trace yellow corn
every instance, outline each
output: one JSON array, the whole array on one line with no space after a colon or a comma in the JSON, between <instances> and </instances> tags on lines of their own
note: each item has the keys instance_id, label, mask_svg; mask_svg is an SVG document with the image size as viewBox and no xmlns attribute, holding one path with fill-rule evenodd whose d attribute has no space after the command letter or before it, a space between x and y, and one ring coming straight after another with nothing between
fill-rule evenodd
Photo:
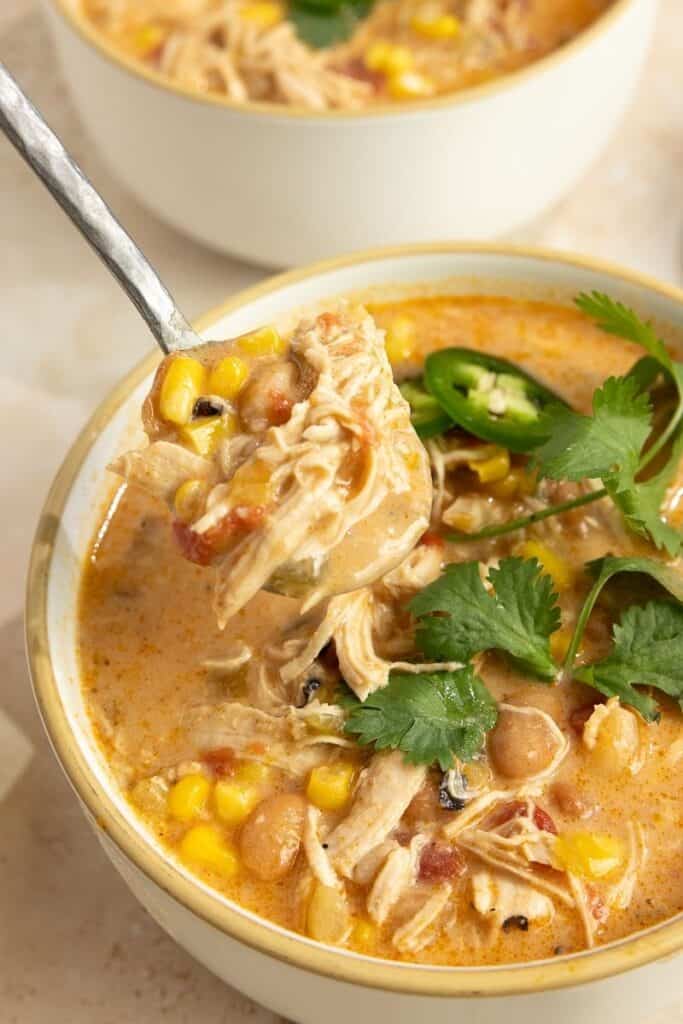
<instances>
[{"instance_id":1,"label":"yellow corn","mask_svg":"<svg viewBox=\"0 0 683 1024\"><path fill-rule=\"evenodd\" d=\"M190 522L196 518L202 506L207 487L204 481L196 479L190 479L181 484L174 496L174 510L177 517L185 522Z\"/></svg>"},{"instance_id":2,"label":"yellow corn","mask_svg":"<svg viewBox=\"0 0 683 1024\"><path fill-rule=\"evenodd\" d=\"M376 942L378 937L378 928L371 922L360 918L355 920L352 931L351 939L356 946L367 947L373 946Z\"/></svg>"},{"instance_id":3,"label":"yellow corn","mask_svg":"<svg viewBox=\"0 0 683 1024\"><path fill-rule=\"evenodd\" d=\"M533 472L529 472L523 467L514 467L502 480L492 482L488 489L492 496L499 499L509 499L517 497L523 497L531 495L535 492L537 484L537 475Z\"/></svg>"},{"instance_id":4,"label":"yellow corn","mask_svg":"<svg viewBox=\"0 0 683 1024\"><path fill-rule=\"evenodd\" d=\"M197 825L187 831L180 844L180 853L183 860L190 865L203 867L225 878L233 878L239 870L239 859L236 852L224 839L220 832L214 827L210 825Z\"/></svg>"},{"instance_id":5,"label":"yellow corn","mask_svg":"<svg viewBox=\"0 0 683 1024\"><path fill-rule=\"evenodd\" d=\"M410 48L393 44L380 40L370 45L364 55L364 63L368 69L385 73L391 75L395 75L412 69L414 64L414 58Z\"/></svg>"},{"instance_id":6,"label":"yellow corn","mask_svg":"<svg viewBox=\"0 0 683 1024\"><path fill-rule=\"evenodd\" d=\"M397 73L391 74L388 83L389 92L395 99L408 99L429 97L434 94L435 88L433 81L427 76L417 71L408 70Z\"/></svg>"},{"instance_id":7,"label":"yellow corn","mask_svg":"<svg viewBox=\"0 0 683 1024\"><path fill-rule=\"evenodd\" d=\"M250 783L256 785L265 783L271 775L271 770L270 766L261 761L244 761L238 767L235 774L237 778L246 783Z\"/></svg>"},{"instance_id":8,"label":"yellow corn","mask_svg":"<svg viewBox=\"0 0 683 1024\"><path fill-rule=\"evenodd\" d=\"M268 2L268 0L255 0L252 2L243 4L240 10L240 15L242 19L263 28L269 28L282 21L284 16L282 7L279 3Z\"/></svg>"},{"instance_id":9,"label":"yellow corn","mask_svg":"<svg viewBox=\"0 0 683 1024\"><path fill-rule=\"evenodd\" d=\"M411 28L418 34L428 38L437 39L451 39L457 37L461 31L461 24L458 18L449 14L434 14L428 11L423 13L419 12L411 19Z\"/></svg>"},{"instance_id":10,"label":"yellow corn","mask_svg":"<svg viewBox=\"0 0 683 1024\"><path fill-rule=\"evenodd\" d=\"M224 823L231 825L237 825L243 822L260 801L262 797L260 791L255 787L246 785L238 781L221 780L216 783L214 791L214 802L217 815Z\"/></svg>"},{"instance_id":11,"label":"yellow corn","mask_svg":"<svg viewBox=\"0 0 683 1024\"><path fill-rule=\"evenodd\" d=\"M224 358L217 363L210 372L207 386L207 390L210 395L216 395L230 400L235 398L245 383L249 375L249 368L247 363L237 356L230 355Z\"/></svg>"},{"instance_id":12,"label":"yellow corn","mask_svg":"<svg viewBox=\"0 0 683 1024\"><path fill-rule=\"evenodd\" d=\"M238 422L236 417L229 414L221 416L203 417L183 426L179 430L179 436L184 443L198 454L207 457L214 453L220 441L235 434L238 429Z\"/></svg>"},{"instance_id":13,"label":"yellow corn","mask_svg":"<svg viewBox=\"0 0 683 1024\"><path fill-rule=\"evenodd\" d=\"M514 552L525 558L535 558L539 561L544 572L550 576L557 591L561 592L570 588L574 581L574 571L567 561L560 557L549 547L539 542L531 540L522 543Z\"/></svg>"},{"instance_id":14,"label":"yellow corn","mask_svg":"<svg viewBox=\"0 0 683 1024\"><path fill-rule=\"evenodd\" d=\"M414 355L417 342L415 322L409 317L401 315L394 318L387 329L386 336L386 352L391 364L397 364L408 360Z\"/></svg>"},{"instance_id":15,"label":"yellow corn","mask_svg":"<svg viewBox=\"0 0 683 1024\"><path fill-rule=\"evenodd\" d=\"M307 797L314 805L323 810L338 810L345 806L350 797L355 769L352 763L342 762L330 766L322 765L313 769L310 774L307 787Z\"/></svg>"},{"instance_id":16,"label":"yellow corn","mask_svg":"<svg viewBox=\"0 0 683 1024\"><path fill-rule=\"evenodd\" d=\"M164 42L166 35L164 28L153 23L150 23L134 30L128 38L130 48L138 57L143 59L156 51Z\"/></svg>"},{"instance_id":17,"label":"yellow corn","mask_svg":"<svg viewBox=\"0 0 683 1024\"><path fill-rule=\"evenodd\" d=\"M169 814L178 821L188 822L202 814L206 807L209 798L211 787L209 780L200 774L190 774L178 781L169 792L167 805Z\"/></svg>"},{"instance_id":18,"label":"yellow corn","mask_svg":"<svg viewBox=\"0 0 683 1024\"><path fill-rule=\"evenodd\" d=\"M240 338L238 343L240 349L244 354L252 356L275 355L282 354L286 349L286 342L272 326L267 326L245 335Z\"/></svg>"},{"instance_id":19,"label":"yellow corn","mask_svg":"<svg viewBox=\"0 0 683 1024\"><path fill-rule=\"evenodd\" d=\"M206 371L204 366L196 360L187 356L176 356L170 362L164 374L159 395L159 414L163 420L179 425L186 424L190 420L195 402L203 390L206 379Z\"/></svg>"},{"instance_id":20,"label":"yellow corn","mask_svg":"<svg viewBox=\"0 0 683 1024\"><path fill-rule=\"evenodd\" d=\"M591 832L586 831L559 835L554 848L554 857L561 868L574 875L587 880L598 880L606 878L618 871L625 863L625 853L623 843L617 838L605 833Z\"/></svg>"},{"instance_id":21,"label":"yellow corn","mask_svg":"<svg viewBox=\"0 0 683 1024\"><path fill-rule=\"evenodd\" d=\"M504 480L510 474L510 457L509 452L505 449L499 449L494 455L484 460L472 460L468 461L468 467L476 473L481 483L485 484L497 482Z\"/></svg>"}]
</instances>

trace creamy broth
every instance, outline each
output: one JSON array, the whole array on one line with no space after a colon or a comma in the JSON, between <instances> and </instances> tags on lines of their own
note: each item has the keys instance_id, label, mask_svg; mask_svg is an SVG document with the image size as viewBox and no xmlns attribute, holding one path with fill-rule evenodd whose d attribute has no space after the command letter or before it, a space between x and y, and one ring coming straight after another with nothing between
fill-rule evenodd
<instances>
[{"instance_id":1,"label":"creamy broth","mask_svg":"<svg viewBox=\"0 0 683 1024\"><path fill-rule=\"evenodd\" d=\"M211 612L212 569L188 563L173 544L166 507L134 488L123 486L84 568L81 597L80 652L84 690L106 758L146 823L175 854L197 821L216 826L233 858L224 871L191 866L214 887L259 914L289 928L377 956L435 964L484 964L521 961L579 951L591 940L602 944L664 919L683 909L681 861L683 722L674 702L663 699L661 721L650 726L625 711L636 741L631 757L625 759L601 735L591 750L585 725L600 703L599 694L576 682L546 686L492 653L478 657L479 672L502 710L479 767L489 773L484 787L509 794L491 805L484 829L524 819L553 836L586 832L614 837L634 873L585 882L582 908L563 895L569 892L558 867L532 861L529 868L553 914L513 913L503 922L473 907L475 878L518 884L519 878L493 866L452 829L463 809L445 809L439 802L440 773L431 768L390 834L395 849L406 849L417 834L428 836L416 877L379 924L367 900L377 874L341 881L345 902L340 928L317 924L315 887L305 853L298 845L284 871L254 863L259 807L288 807L295 819L310 798L310 770L294 773L272 764L266 744L241 752L199 746L188 724L197 708L253 698L247 662L227 672L220 661L247 647L252 663L296 633L297 601L261 592L220 631ZM398 378L419 372L426 353L449 346L465 346L515 361L581 411L589 412L593 391L607 376L624 374L641 354L637 347L596 329L579 311L539 303L484 297L443 297L373 305L369 310L388 334L387 347ZM590 585L580 566L604 554L643 554L648 545L611 525L589 506L520 534L464 545L443 540L448 528L432 529L418 550L437 547L444 563L478 559L487 562L519 551L523 542L550 547L564 567L556 570L564 633L572 624ZM552 719L570 750L530 803L516 794L518 761L537 749L542 768L549 743L543 715L521 720L519 709L539 709ZM230 806L221 820L215 793L186 818L169 812L172 789L187 778L205 779L206 790L226 780L257 794L248 814ZM400 945L396 933L430 897L446 891L448 899L428 942ZM519 496L500 496L466 469L450 485L455 494L511 515L518 507ZM610 607L599 607L585 636L582 658L599 657L609 645ZM346 765L354 779L372 760L367 746L326 746L323 763ZM347 804L320 811L321 836L332 836L349 811L353 796ZM324 690L339 672L328 646L316 660ZM400 597L387 601L405 639L411 628ZM525 472L523 458L513 457L511 466Z\"/></svg>"},{"instance_id":2,"label":"creamy broth","mask_svg":"<svg viewBox=\"0 0 683 1024\"><path fill-rule=\"evenodd\" d=\"M318 6L318 31L301 14L300 0L143 0L84 0L85 15L122 51L190 89L221 94L239 102L266 101L320 109L355 109L393 101L422 99L475 85L525 66L566 44L596 20L613 0L384 0L358 7L358 17L347 20L348 32L334 2Z\"/></svg>"}]
</instances>

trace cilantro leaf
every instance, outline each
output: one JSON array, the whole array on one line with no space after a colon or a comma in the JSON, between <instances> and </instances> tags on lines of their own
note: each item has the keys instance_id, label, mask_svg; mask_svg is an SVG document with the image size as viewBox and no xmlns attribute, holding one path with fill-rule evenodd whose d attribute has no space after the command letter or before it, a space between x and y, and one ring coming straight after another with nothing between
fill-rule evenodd
<instances>
[{"instance_id":1,"label":"cilantro leaf","mask_svg":"<svg viewBox=\"0 0 683 1024\"><path fill-rule=\"evenodd\" d=\"M668 489L678 469L680 460L683 455L683 432L681 432L674 443L668 461L658 473L644 482L606 479L605 484L610 496L621 512L628 527L635 532L652 540L658 549L665 549L670 556L674 557L679 553L683 540L681 533L662 518L661 509Z\"/></svg>"},{"instance_id":2,"label":"cilantro leaf","mask_svg":"<svg viewBox=\"0 0 683 1024\"><path fill-rule=\"evenodd\" d=\"M524 669L546 680L553 680L556 669L550 653L549 637L560 625L560 613L550 577L542 573L540 565L536 559L507 558L502 560L498 568L490 570L488 578L494 592L487 592L480 577L478 561L450 565L441 577L428 586L410 602L409 609L419 620L416 633L416 645L426 656L436 660L468 660L476 653L496 649L506 652Z\"/></svg>"},{"instance_id":3,"label":"cilantro leaf","mask_svg":"<svg viewBox=\"0 0 683 1024\"><path fill-rule=\"evenodd\" d=\"M287 17L293 23L299 38L315 49L332 46L349 38L357 26L359 20L366 16L372 5L373 0L330 0L326 3L319 0L294 0L290 7Z\"/></svg>"},{"instance_id":4,"label":"cilantro leaf","mask_svg":"<svg viewBox=\"0 0 683 1024\"><path fill-rule=\"evenodd\" d=\"M452 767L454 756L464 761L471 760L483 747L486 732L493 728L498 717L495 701L472 667L468 666L458 671L417 675L393 672L387 686L374 692L362 703L354 699L345 726L346 733L355 736L362 745L374 745L377 750L400 749L409 763L431 765L436 761L444 772Z\"/></svg>"},{"instance_id":5,"label":"cilantro leaf","mask_svg":"<svg viewBox=\"0 0 683 1024\"><path fill-rule=\"evenodd\" d=\"M672 369L672 361L663 342L657 335L651 322L642 321L634 311L620 302L603 293L594 290L590 293L581 293L575 300L576 306L588 316L595 320L597 325L605 332L634 342L646 349L661 365L670 370Z\"/></svg>"},{"instance_id":6,"label":"cilantro leaf","mask_svg":"<svg viewBox=\"0 0 683 1024\"><path fill-rule=\"evenodd\" d=\"M609 476L620 482L632 480L638 468L642 449L650 433L652 422L651 409L648 395L640 393L638 381L633 377L613 378L608 379L593 395L593 416L586 416L563 407L555 407L550 414L552 433L548 441L537 450L536 459L542 475L555 479L578 481L583 479Z\"/></svg>"},{"instance_id":7,"label":"cilantro leaf","mask_svg":"<svg viewBox=\"0 0 683 1024\"><path fill-rule=\"evenodd\" d=\"M576 675L574 663L587 623L601 592L609 580L616 575L624 572L641 574L649 577L665 589L679 602L683 602L683 579L678 571L655 559L640 557L620 557L609 556L586 563L586 570L595 578L595 582L586 598L578 617L562 670L562 676L566 678Z\"/></svg>"},{"instance_id":8,"label":"cilantro leaf","mask_svg":"<svg viewBox=\"0 0 683 1024\"><path fill-rule=\"evenodd\" d=\"M637 685L653 687L676 699L683 710L683 606L664 601L652 601L642 607L632 606L625 611L619 624L614 627L614 645L609 655L601 661L579 669L574 674L575 678L593 687L609 697L616 696L624 703L635 707L647 721L658 720L657 702L650 696L635 689Z\"/></svg>"}]
</instances>

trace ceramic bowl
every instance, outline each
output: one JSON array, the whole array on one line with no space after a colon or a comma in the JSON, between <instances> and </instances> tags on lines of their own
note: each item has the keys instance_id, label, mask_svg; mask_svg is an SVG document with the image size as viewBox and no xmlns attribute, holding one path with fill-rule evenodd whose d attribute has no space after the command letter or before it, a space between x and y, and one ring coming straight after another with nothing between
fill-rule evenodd
<instances>
[{"instance_id":1,"label":"ceramic bowl","mask_svg":"<svg viewBox=\"0 0 683 1024\"><path fill-rule=\"evenodd\" d=\"M37 532L30 569L27 611L28 653L37 700L54 749L108 855L142 904L177 941L218 976L286 1018L305 1024L348 1024L348 1020L432 1024L542 1024L611 1019L623 1024L639 1024L681 994L681 961L670 959L683 948L683 916L605 947L548 961L510 966L463 968L432 967L373 959L316 943L243 910L187 872L144 828L114 782L93 735L79 684L76 628L80 569L114 482L104 467L138 432L139 408L157 360L153 356L135 369L103 403L68 454L48 497ZM621 270L575 258L485 246L436 245L369 252L277 277L242 294L203 319L197 327L207 339L237 335L268 321L282 325L301 307L323 307L326 299L346 292L382 299L419 293L490 293L568 303L581 290L604 290L653 319L665 337L683 352L683 293Z\"/></svg>"},{"instance_id":2,"label":"ceramic bowl","mask_svg":"<svg viewBox=\"0 0 683 1024\"><path fill-rule=\"evenodd\" d=\"M163 77L122 56L79 14L79 0L43 0L74 102L99 154L139 201L169 223L210 246L268 266L287 266L367 246L457 238L490 238L513 229L555 202L584 174L610 136L633 94L651 35L658 0L620 0L573 41L529 67L474 88L434 100L394 104L359 113L316 113L270 104L237 105L222 98L181 89Z\"/></svg>"}]
</instances>

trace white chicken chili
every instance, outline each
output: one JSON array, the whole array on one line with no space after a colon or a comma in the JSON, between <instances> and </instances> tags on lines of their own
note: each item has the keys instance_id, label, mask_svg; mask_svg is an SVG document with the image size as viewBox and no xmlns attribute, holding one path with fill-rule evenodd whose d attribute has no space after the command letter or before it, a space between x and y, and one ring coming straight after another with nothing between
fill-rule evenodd
<instances>
[{"instance_id":1,"label":"white chicken chili","mask_svg":"<svg viewBox=\"0 0 683 1024\"><path fill-rule=\"evenodd\" d=\"M683 374L649 324L605 296L581 296L577 308L479 296L414 299L358 308L342 303L283 337L271 328L164 361L143 410L149 445L113 465L127 480L82 573L80 655L86 697L110 768L148 826L188 868L246 908L313 939L382 957L433 964L495 964L562 955L623 937L682 910L683 580L680 570L680 462Z\"/></svg>"}]
</instances>

